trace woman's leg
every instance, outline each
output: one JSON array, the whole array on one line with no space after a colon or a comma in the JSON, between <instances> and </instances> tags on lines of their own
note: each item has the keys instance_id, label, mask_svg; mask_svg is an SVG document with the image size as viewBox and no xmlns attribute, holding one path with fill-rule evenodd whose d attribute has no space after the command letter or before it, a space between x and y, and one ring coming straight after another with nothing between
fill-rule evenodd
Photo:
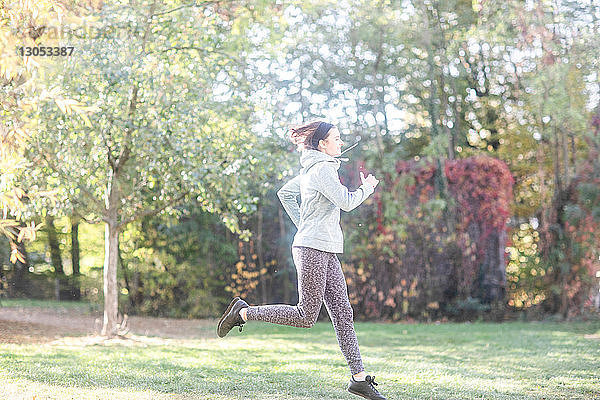
<instances>
[{"instance_id":1,"label":"woman's leg","mask_svg":"<svg viewBox=\"0 0 600 400\"><path fill-rule=\"evenodd\" d=\"M348 296L347 287L340 262L336 255L333 253L328 264L327 279L324 296L325 304L333 324L341 351L346 359L350 369L351 374L355 375L364 370L362 360L359 349L358 342L353 323L353 311Z\"/></svg>"},{"instance_id":2,"label":"woman's leg","mask_svg":"<svg viewBox=\"0 0 600 400\"><path fill-rule=\"evenodd\" d=\"M254 306L248 307L246 313L247 320L263 321L277 324L308 328L312 327L316 321L323 302L326 281L327 265L331 254L318 250L306 247L292 247L292 253L298 276L298 285L299 301L296 306L281 304Z\"/></svg>"}]
</instances>

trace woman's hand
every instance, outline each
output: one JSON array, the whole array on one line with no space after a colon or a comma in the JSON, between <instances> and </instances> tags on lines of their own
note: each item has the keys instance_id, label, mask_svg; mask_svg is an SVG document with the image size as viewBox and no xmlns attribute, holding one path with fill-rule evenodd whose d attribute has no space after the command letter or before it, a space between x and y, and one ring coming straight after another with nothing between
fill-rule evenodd
<instances>
[{"instance_id":1,"label":"woman's hand","mask_svg":"<svg viewBox=\"0 0 600 400\"><path fill-rule=\"evenodd\" d=\"M379 182L374 176L370 174L365 178L363 173L361 170L360 174L360 178L362 183L365 184L372 186L374 188L376 187Z\"/></svg>"}]
</instances>

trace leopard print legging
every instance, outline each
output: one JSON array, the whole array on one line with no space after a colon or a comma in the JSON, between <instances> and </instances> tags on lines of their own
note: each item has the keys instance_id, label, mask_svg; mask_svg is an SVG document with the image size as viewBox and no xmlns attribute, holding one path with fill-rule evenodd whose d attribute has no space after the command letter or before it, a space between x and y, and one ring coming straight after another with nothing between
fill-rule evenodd
<instances>
[{"instance_id":1,"label":"leopard print legging","mask_svg":"<svg viewBox=\"0 0 600 400\"><path fill-rule=\"evenodd\" d=\"M296 306L281 304L250 306L247 311L247 320L261 321L297 327L310 328L315 324L324 300L335 330L339 346L348 364L352 374L356 374L364 370L353 322L353 311L348 297L346 284L341 265L336 254L306 247L293 246L292 253L298 276L298 285L299 301Z\"/></svg>"}]
</instances>

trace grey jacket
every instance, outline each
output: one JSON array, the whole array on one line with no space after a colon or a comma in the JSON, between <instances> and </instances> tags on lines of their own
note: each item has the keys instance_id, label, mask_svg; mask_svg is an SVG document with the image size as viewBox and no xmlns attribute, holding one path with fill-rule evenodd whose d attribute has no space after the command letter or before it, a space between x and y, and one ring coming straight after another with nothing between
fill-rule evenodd
<instances>
[{"instance_id":1,"label":"grey jacket","mask_svg":"<svg viewBox=\"0 0 600 400\"><path fill-rule=\"evenodd\" d=\"M340 224L340 209L348 212L360 205L368 196L374 192L374 188L367 184L363 184L354 192L350 192L341 183L337 172L340 166L339 160L325 153L309 149L302 152L300 161L302 166L300 174L286 183L277 193L284 208L298 229L291 246L303 246L333 253L343 253L343 235ZM300 206L297 199L298 194L302 197Z\"/></svg>"}]
</instances>

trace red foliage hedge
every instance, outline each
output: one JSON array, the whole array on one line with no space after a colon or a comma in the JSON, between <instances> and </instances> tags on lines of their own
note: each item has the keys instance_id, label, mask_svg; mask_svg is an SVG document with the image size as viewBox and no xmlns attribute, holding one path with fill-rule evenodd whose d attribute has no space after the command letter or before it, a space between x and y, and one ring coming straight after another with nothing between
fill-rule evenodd
<instances>
[{"instance_id":1,"label":"red foliage hedge","mask_svg":"<svg viewBox=\"0 0 600 400\"><path fill-rule=\"evenodd\" d=\"M346 276L352 284L351 300L368 317L393 319L442 317L450 314L465 315L464 308L485 309L491 302L503 302L506 288L505 265L506 223L508 219L514 179L505 163L493 158L480 156L461 160L448 160L437 162L398 161L393 175L388 174L382 181L382 186L373 197L377 209L374 216L367 206L362 213L368 227L369 235L352 235L351 268L347 268Z\"/></svg>"}]
</instances>

